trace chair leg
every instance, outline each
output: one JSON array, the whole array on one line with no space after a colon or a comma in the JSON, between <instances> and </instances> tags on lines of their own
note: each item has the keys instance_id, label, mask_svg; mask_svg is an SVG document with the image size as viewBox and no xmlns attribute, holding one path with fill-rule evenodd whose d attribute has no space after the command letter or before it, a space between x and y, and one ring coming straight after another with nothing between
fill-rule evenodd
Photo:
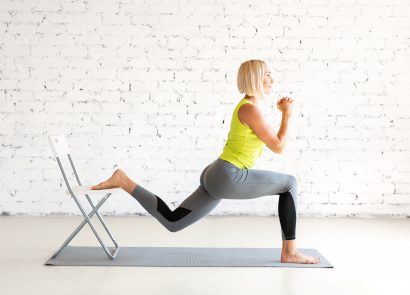
<instances>
[{"instance_id":1,"label":"chair leg","mask_svg":"<svg viewBox=\"0 0 410 295\"><path fill-rule=\"evenodd\" d=\"M96 213L95 213L106 231L110 238L116 248L119 248L117 243L111 232L100 214L97 210ZM88 201L93 209L95 208L94 204L93 204L91 199L87 194L86 197ZM107 197L108 199L108 196Z\"/></svg>"},{"instance_id":2,"label":"chair leg","mask_svg":"<svg viewBox=\"0 0 410 295\"><path fill-rule=\"evenodd\" d=\"M88 216L77 199L74 194L72 196L75 201L83 215L85 219L81 223L68 238L57 251L53 254L52 258L55 258L70 242L78 233L83 227L87 223L89 224L99 242L109 258L114 259L118 253L119 247L118 245L112 237L111 233L103 223L105 229L111 238L114 242L115 246L115 250L111 253L107 248L99 236L92 223L90 219L96 212L99 216L98 210L103 204L107 200L111 193L109 193L103 197L100 201L92 210Z\"/></svg>"}]
</instances>

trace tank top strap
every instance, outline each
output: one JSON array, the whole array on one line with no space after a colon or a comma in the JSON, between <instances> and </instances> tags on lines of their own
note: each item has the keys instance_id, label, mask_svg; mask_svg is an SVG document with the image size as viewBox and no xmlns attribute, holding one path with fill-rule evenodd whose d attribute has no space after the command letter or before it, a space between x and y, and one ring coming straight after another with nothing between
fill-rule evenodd
<instances>
[{"instance_id":1,"label":"tank top strap","mask_svg":"<svg viewBox=\"0 0 410 295\"><path fill-rule=\"evenodd\" d=\"M241 104L242 105L246 103L249 103L253 105L254 103L251 101L247 99L243 98Z\"/></svg>"}]
</instances>

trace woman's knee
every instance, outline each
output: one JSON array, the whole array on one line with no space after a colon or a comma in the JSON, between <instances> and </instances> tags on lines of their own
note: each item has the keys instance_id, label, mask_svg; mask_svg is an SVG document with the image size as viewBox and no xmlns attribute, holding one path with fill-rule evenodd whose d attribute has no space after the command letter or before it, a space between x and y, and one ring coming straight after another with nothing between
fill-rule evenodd
<instances>
[{"instance_id":1,"label":"woman's knee","mask_svg":"<svg viewBox=\"0 0 410 295\"><path fill-rule=\"evenodd\" d=\"M298 182L297 178L293 175L289 175L288 184L289 190L297 190L298 186Z\"/></svg>"},{"instance_id":2,"label":"woman's knee","mask_svg":"<svg viewBox=\"0 0 410 295\"><path fill-rule=\"evenodd\" d=\"M178 221L176 221L172 222L169 221L162 223L166 229L170 232L174 233L182 230L188 226L189 224L189 223Z\"/></svg>"},{"instance_id":3,"label":"woman's knee","mask_svg":"<svg viewBox=\"0 0 410 295\"><path fill-rule=\"evenodd\" d=\"M165 228L169 229L167 230L173 233L177 232L185 228L187 226L178 226L172 225Z\"/></svg>"}]
</instances>

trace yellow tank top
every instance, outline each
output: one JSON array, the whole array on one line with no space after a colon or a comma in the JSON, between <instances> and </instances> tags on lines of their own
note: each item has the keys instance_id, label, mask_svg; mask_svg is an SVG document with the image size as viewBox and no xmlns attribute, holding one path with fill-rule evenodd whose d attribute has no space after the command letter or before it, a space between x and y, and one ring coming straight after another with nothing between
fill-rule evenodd
<instances>
[{"instance_id":1,"label":"yellow tank top","mask_svg":"<svg viewBox=\"0 0 410 295\"><path fill-rule=\"evenodd\" d=\"M246 103L250 103L253 104L253 102L247 99L243 98L236 106L233 112L229 134L222 153L218 158L225 160L242 169L252 167L255 163L257 159L261 156L263 148L266 144L258 138L251 128L241 123L238 116L238 111L241 106Z\"/></svg>"}]
</instances>

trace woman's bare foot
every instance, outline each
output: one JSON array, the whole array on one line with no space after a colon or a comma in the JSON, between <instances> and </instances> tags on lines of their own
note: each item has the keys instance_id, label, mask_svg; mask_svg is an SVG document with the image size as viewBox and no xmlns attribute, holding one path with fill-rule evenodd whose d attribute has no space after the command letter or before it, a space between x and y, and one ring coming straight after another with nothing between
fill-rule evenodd
<instances>
[{"instance_id":1,"label":"woman's bare foot","mask_svg":"<svg viewBox=\"0 0 410 295\"><path fill-rule=\"evenodd\" d=\"M122 180L125 174L121 169L117 169L109 179L105 181L91 187L92 190L96 190L113 188L122 187Z\"/></svg>"},{"instance_id":2,"label":"woman's bare foot","mask_svg":"<svg viewBox=\"0 0 410 295\"><path fill-rule=\"evenodd\" d=\"M298 251L293 252L295 253L284 253L282 252L281 258L281 262L284 263L293 263L312 264L316 264L320 263L320 258L313 257L309 256L303 254Z\"/></svg>"},{"instance_id":3,"label":"woman's bare foot","mask_svg":"<svg viewBox=\"0 0 410 295\"><path fill-rule=\"evenodd\" d=\"M320 263L320 258L313 257L305 255L298 251L297 252L296 244L296 240L294 239L292 240L283 240L282 243L282 247L281 262L286 263L293 263L312 264L316 264Z\"/></svg>"},{"instance_id":4,"label":"woman's bare foot","mask_svg":"<svg viewBox=\"0 0 410 295\"><path fill-rule=\"evenodd\" d=\"M91 187L92 190L115 188L119 187L123 189L130 194L134 191L133 190L137 187L137 184L128 177L123 170L119 169L117 169L109 179L96 185Z\"/></svg>"}]
</instances>

